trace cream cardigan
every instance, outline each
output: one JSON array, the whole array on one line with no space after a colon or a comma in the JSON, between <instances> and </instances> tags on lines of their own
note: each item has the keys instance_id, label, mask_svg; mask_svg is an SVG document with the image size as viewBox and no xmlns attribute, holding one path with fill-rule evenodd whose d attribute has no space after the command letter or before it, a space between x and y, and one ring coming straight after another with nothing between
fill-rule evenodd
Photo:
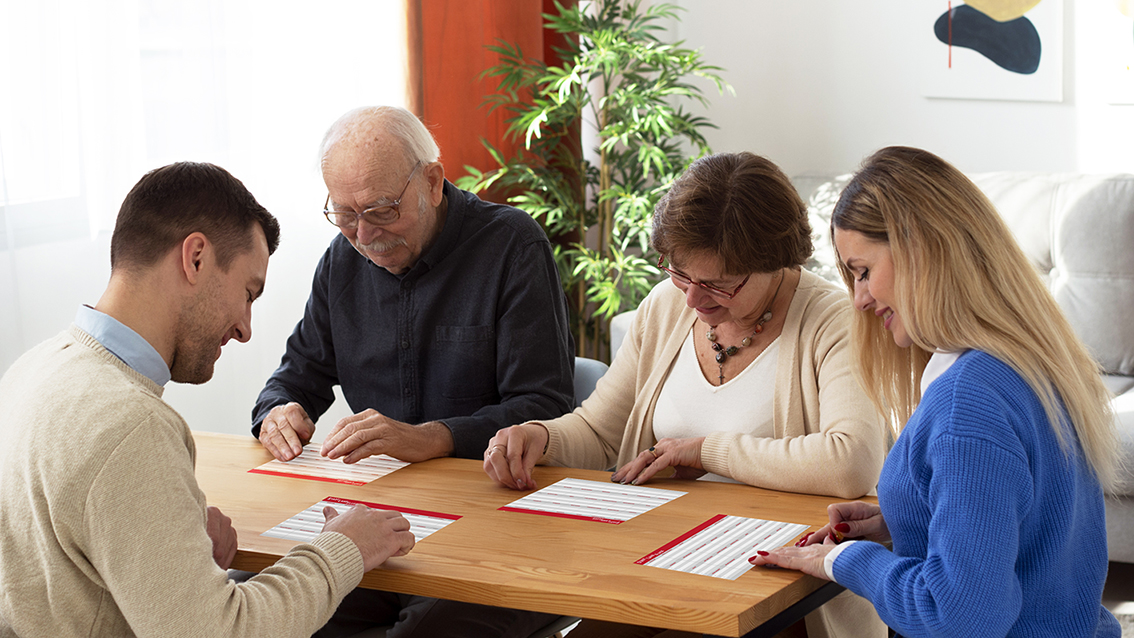
<instances>
[{"instance_id":1,"label":"cream cardigan","mask_svg":"<svg viewBox=\"0 0 1134 638\"><path fill-rule=\"evenodd\" d=\"M704 469L753 486L777 490L855 498L868 493L876 484L886 452L882 420L862 390L854 372L852 349L848 336L852 310L844 290L803 269L782 330L774 395L774 438L728 433L714 433L705 438L701 452ZM633 323L609 371L600 379L592 396L571 414L542 423L550 433L549 446L540 463L595 469L622 466L656 442L652 427L656 400L696 316L676 287L666 280L654 288L640 306Z\"/></svg>"}]
</instances>

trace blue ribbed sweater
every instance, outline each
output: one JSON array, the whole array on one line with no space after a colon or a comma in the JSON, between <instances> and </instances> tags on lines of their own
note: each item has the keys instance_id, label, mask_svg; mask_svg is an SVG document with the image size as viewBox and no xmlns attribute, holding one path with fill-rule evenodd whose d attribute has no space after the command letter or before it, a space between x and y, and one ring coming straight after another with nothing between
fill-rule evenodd
<instances>
[{"instance_id":1,"label":"blue ribbed sweater","mask_svg":"<svg viewBox=\"0 0 1134 638\"><path fill-rule=\"evenodd\" d=\"M1069 459L1061 448L1037 396L1015 370L986 353L970 350L930 385L886 461L878 485L878 499L894 543L892 551L877 543L860 542L846 548L833 564L836 581L873 602L882 619L901 635L970 638L975 636L1120 637L1119 624L1099 603L1107 569L1104 503L1100 485L1079 454Z\"/></svg>"}]
</instances>

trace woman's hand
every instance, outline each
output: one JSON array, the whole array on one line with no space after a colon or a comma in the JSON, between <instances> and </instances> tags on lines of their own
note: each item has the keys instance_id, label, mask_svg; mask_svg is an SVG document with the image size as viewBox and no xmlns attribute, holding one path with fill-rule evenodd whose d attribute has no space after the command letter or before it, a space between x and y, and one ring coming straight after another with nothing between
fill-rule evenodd
<instances>
[{"instance_id":1,"label":"woman's hand","mask_svg":"<svg viewBox=\"0 0 1134 638\"><path fill-rule=\"evenodd\" d=\"M484 467L486 474L498 483L506 487L519 490L536 489L536 484L531 475L531 471L542 456L549 440L549 433L544 426L537 424L523 424L502 429L490 440L484 456Z\"/></svg>"},{"instance_id":2,"label":"woman's hand","mask_svg":"<svg viewBox=\"0 0 1134 638\"><path fill-rule=\"evenodd\" d=\"M834 503L828 506L829 523L818 530L803 537L795 544L798 548L824 542L828 538L837 543L845 539L866 540L882 543L890 541L891 538L879 505L857 501L853 502Z\"/></svg>"},{"instance_id":3,"label":"woman's hand","mask_svg":"<svg viewBox=\"0 0 1134 638\"><path fill-rule=\"evenodd\" d=\"M824 538L822 542L806 546L782 547L769 552L759 551L756 556L749 558L749 562L756 566L773 566L796 570L824 580L830 580L825 571L824 562L827 554L835 548L836 544L831 538Z\"/></svg>"},{"instance_id":4,"label":"woman's hand","mask_svg":"<svg viewBox=\"0 0 1134 638\"><path fill-rule=\"evenodd\" d=\"M705 437L676 439L668 438L658 441L656 445L641 453L632 461L626 464L612 475L611 480L618 483L639 485L646 482L659 471L668 467L676 468L676 477L682 479L695 479L707 473L701 465L701 447Z\"/></svg>"}]
</instances>

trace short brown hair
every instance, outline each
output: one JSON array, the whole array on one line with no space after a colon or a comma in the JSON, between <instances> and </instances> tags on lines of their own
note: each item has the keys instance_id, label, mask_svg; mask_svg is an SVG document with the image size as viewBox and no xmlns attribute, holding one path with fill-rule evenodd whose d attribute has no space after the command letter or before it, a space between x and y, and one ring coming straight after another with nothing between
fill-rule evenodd
<instances>
[{"instance_id":1,"label":"short brown hair","mask_svg":"<svg viewBox=\"0 0 1134 638\"><path fill-rule=\"evenodd\" d=\"M675 252L707 252L718 256L725 275L773 272L782 268L803 265L813 251L810 226L805 205L786 175L771 161L750 152L712 154L697 160L677 180L655 208L651 244L660 254L672 256Z\"/></svg>"},{"instance_id":2,"label":"short brown hair","mask_svg":"<svg viewBox=\"0 0 1134 638\"><path fill-rule=\"evenodd\" d=\"M111 240L111 269L152 266L191 233L202 232L214 246L219 267L226 270L233 258L252 247L252 225L258 223L265 233L270 255L278 247L280 231L278 222L252 195L241 182L224 169L208 163L180 162L150 171L131 190L122 203Z\"/></svg>"}]
</instances>

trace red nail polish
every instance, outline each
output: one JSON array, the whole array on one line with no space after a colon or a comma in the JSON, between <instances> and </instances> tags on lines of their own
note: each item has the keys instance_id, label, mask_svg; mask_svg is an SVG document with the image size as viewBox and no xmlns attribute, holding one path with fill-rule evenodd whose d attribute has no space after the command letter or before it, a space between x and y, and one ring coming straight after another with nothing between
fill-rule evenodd
<instances>
[{"instance_id":1,"label":"red nail polish","mask_svg":"<svg viewBox=\"0 0 1134 638\"><path fill-rule=\"evenodd\" d=\"M840 523L835 526L835 530L841 533L849 533L850 529L849 525L845 523Z\"/></svg>"},{"instance_id":2,"label":"red nail polish","mask_svg":"<svg viewBox=\"0 0 1134 638\"><path fill-rule=\"evenodd\" d=\"M764 557L769 555L769 553L765 551L759 550L758 549L757 554L760 556Z\"/></svg>"}]
</instances>

